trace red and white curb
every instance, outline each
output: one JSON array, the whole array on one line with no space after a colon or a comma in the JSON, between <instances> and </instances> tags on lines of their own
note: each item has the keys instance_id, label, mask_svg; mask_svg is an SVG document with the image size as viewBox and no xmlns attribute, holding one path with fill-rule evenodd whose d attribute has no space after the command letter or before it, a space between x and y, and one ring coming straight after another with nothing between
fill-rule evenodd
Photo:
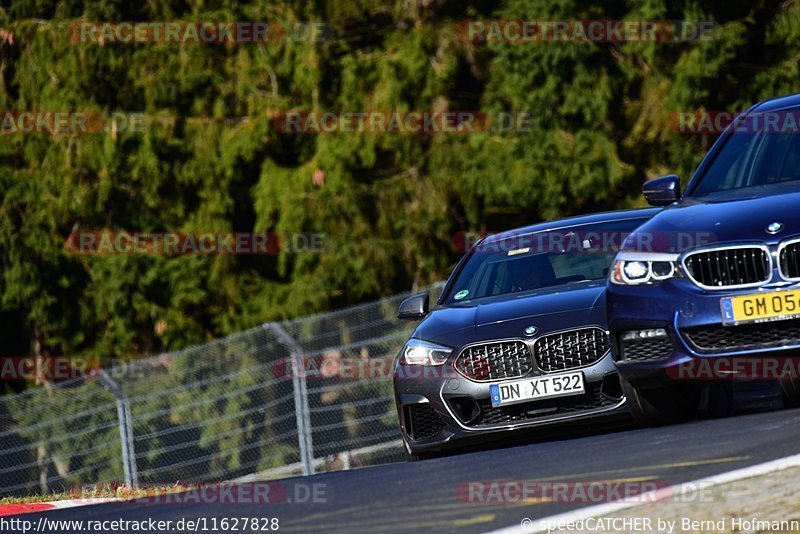
<instances>
[{"instance_id":1,"label":"red and white curb","mask_svg":"<svg viewBox=\"0 0 800 534\"><path fill-rule=\"evenodd\" d=\"M547 517L532 519L524 518L520 524L511 526L490 532L489 534L522 534L545 533L551 531L550 526L562 523L568 523L609 514L659 501L682 494L689 488L696 488L702 486L715 486L753 477L761 476L791 468L800 467L800 453L771 461L726 472L690 482L656 490L652 492L644 493L636 502L618 501L589 506L568 512Z\"/></svg>"},{"instance_id":2,"label":"red and white curb","mask_svg":"<svg viewBox=\"0 0 800 534\"><path fill-rule=\"evenodd\" d=\"M46 511L57 509L70 508L119 501L123 499L115 498L85 498L83 499L74 499L55 501L37 503L0 505L0 516L7 516Z\"/></svg>"}]
</instances>

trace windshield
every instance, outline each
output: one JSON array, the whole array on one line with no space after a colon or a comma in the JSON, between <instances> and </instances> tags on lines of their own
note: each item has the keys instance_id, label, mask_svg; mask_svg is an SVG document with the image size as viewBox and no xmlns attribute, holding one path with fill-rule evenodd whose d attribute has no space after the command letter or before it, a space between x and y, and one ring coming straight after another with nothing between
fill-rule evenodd
<instances>
[{"instance_id":1,"label":"windshield","mask_svg":"<svg viewBox=\"0 0 800 534\"><path fill-rule=\"evenodd\" d=\"M477 299L507 294L530 291L590 280L600 280L606 278L611 264L626 237L648 219L636 218L561 228L556 230L525 234L501 240L489 239L474 248L444 300L446 304L467 302Z\"/></svg>"},{"instance_id":2,"label":"windshield","mask_svg":"<svg viewBox=\"0 0 800 534\"><path fill-rule=\"evenodd\" d=\"M737 132L730 135L690 196L700 197L718 192L792 182L800 182L800 134L758 126L766 121L762 114L749 117L737 128ZM780 112L772 115L781 116L792 116L787 112Z\"/></svg>"}]
</instances>

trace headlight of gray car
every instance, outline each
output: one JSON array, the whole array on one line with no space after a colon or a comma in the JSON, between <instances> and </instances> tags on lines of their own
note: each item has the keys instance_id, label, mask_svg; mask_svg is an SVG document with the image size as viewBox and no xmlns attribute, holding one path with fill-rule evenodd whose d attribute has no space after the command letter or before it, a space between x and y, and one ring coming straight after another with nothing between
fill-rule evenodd
<instances>
[{"instance_id":1,"label":"headlight of gray car","mask_svg":"<svg viewBox=\"0 0 800 534\"><path fill-rule=\"evenodd\" d=\"M453 348L447 347L421 340L412 338L407 342L402 351L400 359L400 363L414 365L439 366L445 363L447 359L453 352Z\"/></svg>"}]
</instances>

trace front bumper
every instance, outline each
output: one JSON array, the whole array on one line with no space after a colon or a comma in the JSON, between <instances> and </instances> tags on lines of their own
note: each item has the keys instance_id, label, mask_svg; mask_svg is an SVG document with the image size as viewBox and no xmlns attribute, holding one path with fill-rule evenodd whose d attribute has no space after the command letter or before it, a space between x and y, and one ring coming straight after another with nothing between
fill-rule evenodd
<instances>
[{"instance_id":1,"label":"front bumper","mask_svg":"<svg viewBox=\"0 0 800 534\"><path fill-rule=\"evenodd\" d=\"M628 420L629 414L611 356L608 354L594 364L578 369L585 374L586 394L539 400L493 408L490 401L489 383L474 382L459 374L450 363L434 368L396 364L394 376L395 397L402 436L408 452L413 454L445 450L456 445L465 446L524 434L528 431L543 433L545 428L552 431L570 429L577 425L588 424L589 419L603 421L610 419Z\"/></svg>"},{"instance_id":2,"label":"front bumper","mask_svg":"<svg viewBox=\"0 0 800 534\"><path fill-rule=\"evenodd\" d=\"M755 289L711 291L702 290L686 279L677 279L650 286L619 286L610 284L606 296L613 357L621 377L641 388L660 387L674 380L690 380L705 382L729 379L764 379L777 378L784 366L780 361L800 355L800 321L795 320L726 327L722 325L721 298L726 297L800 288L800 284L775 283ZM632 350L622 336L625 332L661 329L667 332L667 339L644 342ZM769 359L773 360L772 366L766 365Z\"/></svg>"}]
</instances>

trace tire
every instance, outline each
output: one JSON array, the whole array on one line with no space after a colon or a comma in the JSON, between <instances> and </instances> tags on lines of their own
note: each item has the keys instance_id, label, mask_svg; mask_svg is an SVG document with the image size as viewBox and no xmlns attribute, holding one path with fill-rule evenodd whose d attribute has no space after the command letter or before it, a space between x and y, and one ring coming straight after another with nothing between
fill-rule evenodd
<instances>
[{"instance_id":1,"label":"tire","mask_svg":"<svg viewBox=\"0 0 800 534\"><path fill-rule=\"evenodd\" d=\"M734 415L735 411L735 395L733 382L729 381L721 381L711 383L702 388L700 405L699 410L701 418L711 419L728 417Z\"/></svg>"},{"instance_id":2,"label":"tire","mask_svg":"<svg viewBox=\"0 0 800 534\"><path fill-rule=\"evenodd\" d=\"M694 385L671 385L656 389L639 389L626 380L621 379L622 387L626 397L633 416L637 423L648 426L658 426L682 422L692 419L697 415L701 399L702 389Z\"/></svg>"},{"instance_id":3,"label":"tire","mask_svg":"<svg viewBox=\"0 0 800 534\"><path fill-rule=\"evenodd\" d=\"M780 381L780 386L782 391L784 404L785 408L795 408L800 407L800 378L796 377L791 377Z\"/></svg>"}]
</instances>

